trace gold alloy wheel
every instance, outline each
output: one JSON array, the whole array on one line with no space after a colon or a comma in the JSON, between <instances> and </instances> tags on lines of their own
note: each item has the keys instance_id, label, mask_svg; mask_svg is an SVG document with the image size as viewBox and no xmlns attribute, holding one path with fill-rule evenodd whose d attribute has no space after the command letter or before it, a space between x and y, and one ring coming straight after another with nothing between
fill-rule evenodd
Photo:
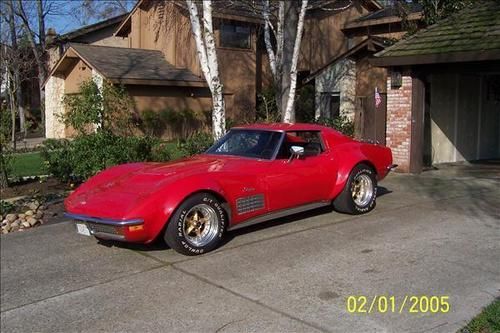
<instances>
[{"instance_id":1,"label":"gold alloy wheel","mask_svg":"<svg viewBox=\"0 0 500 333\"><path fill-rule=\"evenodd\" d=\"M201 247L210 243L216 236L218 229L218 217L215 210L211 206L204 204L198 204L190 209L186 214L183 221L183 230L185 238L194 246Z\"/></svg>"},{"instance_id":2,"label":"gold alloy wheel","mask_svg":"<svg viewBox=\"0 0 500 333\"><path fill-rule=\"evenodd\" d=\"M372 179L368 175L364 174L359 174L354 180L351 187L351 192L352 198L357 206L362 207L366 206L372 200L374 193L374 187Z\"/></svg>"}]
</instances>

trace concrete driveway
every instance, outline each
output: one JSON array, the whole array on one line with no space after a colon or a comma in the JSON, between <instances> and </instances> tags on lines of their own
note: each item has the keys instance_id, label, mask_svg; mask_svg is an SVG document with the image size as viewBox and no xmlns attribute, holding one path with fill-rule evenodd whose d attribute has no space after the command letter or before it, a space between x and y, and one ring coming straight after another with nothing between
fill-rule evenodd
<instances>
[{"instance_id":1,"label":"concrete driveway","mask_svg":"<svg viewBox=\"0 0 500 333\"><path fill-rule=\"evenodd\" d=\"M353 217L322 209L232 233L225 244L218 251L199 257L184 257L160 244L150 247L101 245L91 238L76 235L70 221L1 237L1 332L110 331L206 332L454 332L500 294L500 170L465 168L460 172L431 171L420 176L392 175L383 182L377 208L368 215ZM379 295L395 296L397 307L405 296L449 296L450 309L448 313L408 313L408 307L401 313L348 313L345 300L352 295L364 295L370 300Z\"/></svg>"}]
</instances>

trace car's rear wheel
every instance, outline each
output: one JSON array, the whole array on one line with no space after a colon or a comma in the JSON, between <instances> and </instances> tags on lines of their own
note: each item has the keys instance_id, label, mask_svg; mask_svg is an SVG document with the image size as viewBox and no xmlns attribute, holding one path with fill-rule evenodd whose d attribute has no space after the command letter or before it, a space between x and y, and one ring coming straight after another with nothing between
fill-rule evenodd
<instances>
[{"instance_id":1,"label":"car's rear wheel","mask_svg":"<svg viewBox=\"0 0 500 333\"><path fill-rule=\"evenodd\" d=\"M371 167L364 164L358 164L351 172L344 188L340 195L334 200L333 205L337 211L350 214L361 214L369 212L374 208L376 204L377 182L375 172Z\"/></svg>"},{"instance_id":2,"label":"car's rear wheel","mask_svg":"<svg viewBox=\"0 0 500 333\"><path fill-rule=\"evenodd\" d=\"M177 209L172 216L165 231L164 239L169 246L178 252L187 255L196 255L208 252L216 248L222 239L226 225L226 214L219 200L209 193L198 193L186 199Z\"/></svg>"}]
</instances>

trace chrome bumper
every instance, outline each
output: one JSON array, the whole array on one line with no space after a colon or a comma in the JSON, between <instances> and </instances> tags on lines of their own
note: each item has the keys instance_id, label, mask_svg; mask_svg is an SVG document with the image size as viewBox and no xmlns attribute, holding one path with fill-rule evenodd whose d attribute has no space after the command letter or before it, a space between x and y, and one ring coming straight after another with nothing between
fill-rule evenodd
<instances>
[{"instance_id":1,"label":"chrome bumper","mask_svg":"<svg viewBox=\"0 0 500 333\"><path fill-rule=\"evenodd\" d=\"M398 164L392 164L387 167L388 172L393 171L398 167Z\"/></svg>"},{"instance_id":2,"label":"chrome bumper","mask_svg":"<svg viewBox=\"0 0 500 333\"><path fill-rule=\"evenodd\" d=\"M116 227L124 227L137 225L145 223L142 219L118 220L109 219L93 217L83 215L68 213L64 212L64 216L78 221L82 221L86 223L90 231L91 235L103 239L125 241L125 236L116 232Z\"/></svg>"}]
</instances>

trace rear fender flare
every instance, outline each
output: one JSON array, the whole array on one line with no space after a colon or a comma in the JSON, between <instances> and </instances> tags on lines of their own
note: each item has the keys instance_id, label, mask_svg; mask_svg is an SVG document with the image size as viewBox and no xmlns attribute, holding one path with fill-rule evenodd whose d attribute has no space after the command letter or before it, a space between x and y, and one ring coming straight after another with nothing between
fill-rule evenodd
<instances>
[{"instance_id":1,"label":"rear fender flare","mask_svg":"<svg viewBox=\"0 0 500 333\"><path fill-rule=\"evenodd\" d=\"M335 185L330 196L333 199L343 190L346 184L350 174L354 167L359 164L364 163L370 166L375 170L372 163L368 161L366 157L359 151L355 151L349 150L349 159L344 159L343 163L339 163L338 171L337 176L337 180ZM346 155L339 151L339 153L336 158L340 160L340 155Z\"/></svg>"}]
</instances>

